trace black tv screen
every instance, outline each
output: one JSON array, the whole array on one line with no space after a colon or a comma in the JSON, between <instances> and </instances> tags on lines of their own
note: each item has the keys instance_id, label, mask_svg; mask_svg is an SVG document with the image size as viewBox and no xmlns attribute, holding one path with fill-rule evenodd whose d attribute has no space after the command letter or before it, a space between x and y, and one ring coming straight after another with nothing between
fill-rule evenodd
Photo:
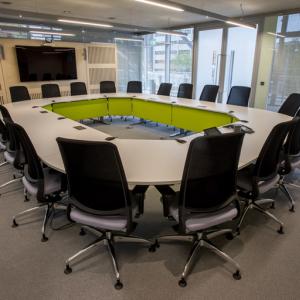
<instances>
[{"instance_id":1,"label":"black tv screen","mask_svg":"<svg viewBox=\"0 0 300 300\"><path fill-rule=\"evenodd\" d=\"M19 70L20 80L22 82L40 81L63 80L68 80L77 79L77 73L75 52L75 48L68 48L44 46L16 46L16 51Z\"/></svg>"}]
</instances>

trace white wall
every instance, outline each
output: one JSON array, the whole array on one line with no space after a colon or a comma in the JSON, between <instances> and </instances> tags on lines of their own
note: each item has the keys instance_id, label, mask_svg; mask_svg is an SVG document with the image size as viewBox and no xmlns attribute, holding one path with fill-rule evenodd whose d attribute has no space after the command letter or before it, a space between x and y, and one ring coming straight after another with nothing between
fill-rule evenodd
<instances>
[{"instance_id":1,"label":"white wall","mask_svg":"<svg viewBox=\"0 0 300 300\"><path fill-rule=\"evenodd\" d=\"M42 45L41 41L10 39L0 39L0 45L2 45L4 50L4 59L0 59L0 97L4 103L11 101L10 98L9 87L16 85L26 85L32 98L41 98L41 92L40 85L48 82L20 82L18 67L15 48L16 45L37 46ZM86 61L84 53L86 48L91 48L91 44L63 42L54 42L55 46L62 47L71 47L75 48L76 55L77 73L78 79L72 81L85 81L89 87L89 78L87 61ZM62 95L68 95L69 93L71 80L63 80L61 81L50 81L53 83L58 83L60 87ZM109 44L102 44L93 47L102 47Z\"/></svg>"}]
</instances>

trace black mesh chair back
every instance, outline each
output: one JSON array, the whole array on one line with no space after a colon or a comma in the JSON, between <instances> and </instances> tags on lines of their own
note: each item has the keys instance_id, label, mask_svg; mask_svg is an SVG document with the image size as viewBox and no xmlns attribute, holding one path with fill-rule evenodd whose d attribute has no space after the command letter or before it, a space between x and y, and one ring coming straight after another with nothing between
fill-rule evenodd
<instances>
[{"instance_id":1,"label":"black mesh chair back","mask_svg":"<svg viewBox=\"0 0 300 300\"><path fill-rule=\"evenodd\" d=\"M284 102L280 108L278 112L289 116L294 117L297 113L300 107L300 94L298 93L294 93L290 95L289 96Z\"/></svg>"},{"instance_id":2,"label":"black mesh chair back","mask_svg":"<svg viewBox=\"0 0 300 300\"><path fill-rule=\"evenodd\" d=\"M215 102L218 93L219 87L218 85L205 85L200 96L199 100L202 100L211 102Z\"/></svg>"},{"instance_id":3,"label":"black mesh chair back","mask_svg":"<svg viewBox=\"0 0 300 300\"><path fill-rule=\"evenodd\" d=\"M7 129L8 139L8 145L6 150L9 152L16 152L20 150L20 144L17 142L16 137L13 130L12 126L13 122L12 121L8 119L4 119L6 128Z\"/></svg>"},{"instance_id":4,"label":"black mesh chair back","mask_svg":"<svg viewBox=\"0 0 300 300\"><path fill-rule=\"evenodd\" d=\"M0 118L0 130L1 142L6 142L8 138L8 134L7 129L2 120Z\"/></svg>"},{"instance_id":5,"label":"black mesh chair back","mask_svg":"<svg viewBox=\"0 0 300 300\"><path fill-rule=\"evenodd\" d=\"M3 123L1 120L1 131L2 139L6 138L7 144L7 151L12 152L14 152L16 148L15 143L15 139L11 137L12 133L10 135L8 130L7 123L9 122L13 123L13 121L9 112L5 106L1 105L0 106L0 111L3 119ZM4 138L3 136L4 134Z\"/></svg>"},{"instance_id":6,"label":"black mesh chair back","mask_svg":"<svg viewBox=\"0 0 300 300\"><path fill-rule=\"evenodd\" d=\"M0 106L0 110L2 117L4 121L5 124L5 120L9 120L9 121L13 122L12 118L9 112L5 106L1 105Z\"/></svg>"},{"instance_id":7,"label":"black mesh chair back","mask_svg":"<svg viewBox=\"0 0 300 300\"><path fill-rule=\"evenodd\" d=\"M181 224L185 224L184 220L186 215L190 212L211 212L216 211L225 207L231 202L236 200L236 178L241 148L244 135L243 133L231 133L218 135L198 137L191 142L189 148L185 164L182 180L179 199L179 213Z\"/></svg>"},{"instance_id":8,"label":"black mesh chair back","mask_svg":"<svg viewBox=\"0 0 300 300\"><path fill-rule=\"evenodd\" d=\"M142 82L140 81L129 81L127 85L127 93L142 93Z\"/></svg>"},{"instance_id":9,"label":"black mesh chair back","mask_svg":"<svg viewBox=\"0 0 300 300\"><path fill-rule=\"evenodd\" d=\"M157 95L170 96L170 93L172 88L172 84L170 83L161 83L157 92Z\"/></svg>"},{"instance_id":10,"label":"black mesh chair back","mask_svg":"<svg viewBox=\"0 0 300 300\"><path fill-rule=\"evenodd\" d=\"M250 87L238 86L233 86L230 91L227 101L227 104L242 106L243 106L247 107L248 105L251 89Z\"/></svg>"},{"instance_id":11,"label":"black mesh chair back","mask_svg":"<svg viewBox=\"0 0 300 300\"><path fill-rule=\"evenodd\" d=\"M287 155L299 155L300 151L300 109L295 116L296 123L293 130L291 131L290 132L287 139L285 143L285 151Z\"/></svg>"},{"instance_id":12,"label":"black mesh chair back","mask_svg":"<svg viewBox=\"0 0 300 300\"><path fill-rule=\"evenodd\" d=\"M16 137L19 142L24 153L27 166L27 167L24 174L29 181L31 181L42 182L44 178L44 174L42 168L42 164L30 139L24 128L18 124L14 123L12 126L15 133Z\"/></svg>"},{"instance_id":13,"label":"black mesh chair back","mask_svg":"<svg viewBox=\"0 0 300 300\"><path fill-rule=\"evenodd\" d=\"M87 93L86 85L85 82L72 82L70 85L71 96L84 95L88 94Z\"/></svg>"},{"instance_id":14,"label":"black mesh chair back","mask_svg":"<svg viewBox=\"0 0 300 300\"><path fill-rule=\"evenodd\" d=\"M10 93L12 102L16 102L28 100L31 100L31 98L28 91L27 87L23 86L13 86L8 89L10 89Z\"/></svg>"},{"instance_id":15,"label":"black mesh chair back","mask_svg":"<svg viewBox=\"0 0 300 300\"><path fill-rule=\"evenodd\" d=\"M48 98L61 97L60 89L59 88L58 84L43 84L41 87L42 93L42 97L44 98Z\"/></svg>"},{"instance_id":16,"label":"black mesh chair back","mask_svg":"<svg viewBox=\"0 0 300 300\"><path fill-rule=\"evenodd\" d=\"M69 193L74 205L86 212L101 215L124 215L131 219L131 201L127 182L117 147L113 144L108 142L97 142L73 140L62 138L57 138L57 140L64 164L67 176L69 189Z\"/></svg>"},{"instance_id":17,"label":"black mesh chair back","mask_svg":"<svg viewBox=\"0 0 300 300\"><path fill-rule=\"evenodd\" d=\"M274 127L265 142L256 161L253 175L255 179L255 182L263 181L274 178L278 173L279 167L281 162L280 155L286 138L289 133L293 129L297 122L297 120L291 120L293 121L284 122L279 124Z\"/></svg>"},{"instance_id":18,"label":"black mesh chair back","mask_svg":"<svg viewBox=\"0 0 300 300\"><path fill-rule=\"evenodd\" d=\"M8 140L9 142L6 150L9 152L14 152L14 159L13 164L14 168L19 170L23 170L26 162L26 160L24 156L23 148L21 144L18 136L14 126L16 124L10 120L5 119L5 122L8 134Z\"/></svg>"},{"instance_id":19,"label":"black mesh chair back","mask_svg":"<svg viewBox=\"0 0 300 300\"><path fill-rule=\"evenodd\" d=\"M101 81L100 84L100 93L116 93L116 89L115 82L113 81Z\"/></svg>"},{"instance_id":20,"label":"black mesh chair back","mask_svg":"<svg viewBox=\"0 0 300 300\"><path fill-rule=\"evenodd\" d=\"M181 84L180 85L178 91L177 97L183 98L192 99L193 91L193 84L183 83Z\"/></svg>"}]
</instances>

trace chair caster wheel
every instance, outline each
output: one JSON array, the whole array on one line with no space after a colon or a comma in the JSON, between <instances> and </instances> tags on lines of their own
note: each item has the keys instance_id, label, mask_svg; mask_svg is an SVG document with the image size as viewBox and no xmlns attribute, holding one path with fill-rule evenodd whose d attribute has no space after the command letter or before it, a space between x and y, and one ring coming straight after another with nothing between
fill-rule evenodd
<instances>
[{"instance_id":1,"label":"chair caster wheel","mask_svg":"<svg viewBox=\"0 0 300 300\"><path fill-rule=\"evenodd\" d=\"M273 202L270 207L271 209L275 209L276 208L275 203L276 202Z\"/></svg>"},{"instance_id":2,"label":"chair caster wheel","mask_svg":"<svg viewBox=\"0 0 300 300\"><path fill-rule=\"evenodd\" d=\"M240 229L238 228L239 229L235 229L237 230L233 233L231 234L235 237L236 237L240 235Z\"/></svg>"},{"instance_id":3,"label":"chair caster wheel","mask_svg":"<svg viewBox=\"0 0 300 300\"><path fill-rule=\"evenodd\" d=\"M279 230L276 231L280 234L284 234L283 226L281 226Z\"/></svg>"},{"instance_id":4,"label":"chair caster wheel","mask_svg":"<svg viewBox=\"0 0 300 300\"><path fill-rule=\"evenodd\" d=\"M187 283L185 279L183 278L181 278L178 283L179 286L182 287L186 287L187 285Z\"/></svg>"},{"instance_id":5,"label":"chair caster wheel","mask_svg":"<svg viewBox=\"0 0 300 300\"><path fill-rule=\"evenodd\" d=\"M47 242L48 241L48 237L46 237L43 233L42 239L41 237L41 242Z\"/></svg>"},{"instance_id":6,"label":"chair caster wheel","mask_svg":"<svg viewBox=\"0 0 300 300\"><path fill-rule=\"evenodd\" d=\"M14 228L19 226L19 225L14 219L13 222L12 227Z\"/></svg>"},{"instance_id":7,"label":"chair caster wheel","mask_svg":"<svg viewBox=\"0 0 300 300\"><path fill-rule=\"evenodd\" d=\"M72 268L68 265L66 265L66 267L64 271L64 272L67 276L68 274L72 273Z\"/></svg>"},{"instance_id":8,"label":"chair caster wheel","mask_svg":"<svg viewBox=\"0 0 300 300\"><path fill-rule=\"evenodd\" d=\"M294 205L288 210L291 212L295 212L295 208Z\"/></svg>"},{"instance_id":9,"label":"chair caster wheel","mask_svg":"<svg viewBox=\"0 0 300 300\"><path fill-rule=\"evenodd\" d=\"M119 290L123 288L123 285L120 280L117 280L116 284L114 285L115 289Z\"/></svg>"},{"instance_id":10,"label":"chair caster wheel","mask_svg":"<svg viewBox=\"0 0 300 300\"><path fill-rule=\"evenodd\" d=\"M149 247L149 252L155 252L157 248L161 247L160 246L157 240Z\"/></svg>"},{"instance_id":11,"label":"chair caster wheel","mask_svg":"<svg viewBox=\"0 0 300 300\"><path fill-rule=\"evenodd\" d=\"M86 234L85 230L81 228L79 235L82 236L86 235Z\"/></svg>"},{"instance_id":12,"label":"chair caster wheel","mask_svg":"<svg viewBox=\"0 0 300 300\"><path fill-rule=\"evenodd\" d=\"M240 280L241 279L241 275L239 270L238 270L233 274L233 278L236 280Z\"/></svg>"},{"instance_id":13,"label":"chair caster wheel","mask_svg":"<svg viewBox=\"0 0 300 300\"><path fill-rule=\"evenodd\" d=\"M225 236L227 240L233 240L235 236L234 235L232 232L230 232L225 235Z\"/></svg>"}]
</instances>

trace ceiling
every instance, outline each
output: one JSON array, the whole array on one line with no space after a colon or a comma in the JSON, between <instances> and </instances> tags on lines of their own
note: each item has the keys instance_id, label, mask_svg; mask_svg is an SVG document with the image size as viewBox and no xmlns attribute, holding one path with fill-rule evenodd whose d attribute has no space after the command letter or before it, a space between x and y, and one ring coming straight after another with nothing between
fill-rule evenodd
<instances>
[{"instance_id":1,"label":"ceiling","mask_svg":"<svg viewBox=\"0 0 300 300\"><path fill-rule=\"evenodd\" d=\"M206 17L201 15L189 12L178 12L147 5L131 0L5 0L12 3L7 6L0 1L0 17L10 17L6 10L3 14L3 9L7 9L11 10L12 14L22 14L24 18L31 15L32 19L35 14L47 14L47 19L52 19L54 22L58 16L68 18L78 18L86 20L117 23L149 28L164 28L181 26L183 25L208 21ZM185 0L183 1L175 0L172 2L191 6L223 15L229 17L238 17L243 16L240 6L242 1L245 15L252 15L299 8L300 6L299 0L236 0Z\"/></svg>"}]
</instances>

